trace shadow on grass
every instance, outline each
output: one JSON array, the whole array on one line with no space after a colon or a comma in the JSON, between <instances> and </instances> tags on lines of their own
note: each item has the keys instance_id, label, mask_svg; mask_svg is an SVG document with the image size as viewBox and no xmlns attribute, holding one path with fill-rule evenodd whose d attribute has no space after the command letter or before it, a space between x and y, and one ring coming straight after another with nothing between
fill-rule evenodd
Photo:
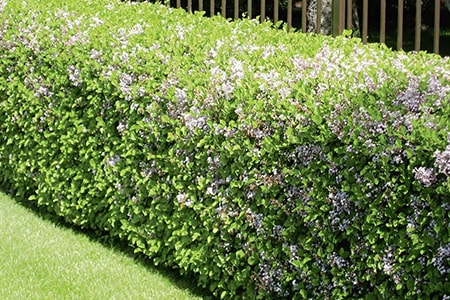
<instances>
[{"instance_id":1,"label":"shadow on grass","mask_svg":"<svg viewBox=\"0 0 450 300\"><path fill-rule=\"evenodd\" d=\"M133 259L134 262L142 266L150 272L158 274L168 279L172 284L180 289L189 291L192 296L204 299L215 299L215 297L205 288L198 287L198 275L194 274L188 274L182 275L177 269L163 266L161 265L155 266L150 258L140 253L134 253L134 249L126 243L128 242L119 239L110 237L107 232L100 232L84 228L68 223L61 217L56 216L43 209L38 207L34 202L16 197L13 192L4 189L0 187L0 191L12 198L17 203L28 209L37 216L42 219L50 222L59 227L70 230L75 234L80 234L86 236L93 242L98 243L107 248Z\"/></svg>"}]
</instances>

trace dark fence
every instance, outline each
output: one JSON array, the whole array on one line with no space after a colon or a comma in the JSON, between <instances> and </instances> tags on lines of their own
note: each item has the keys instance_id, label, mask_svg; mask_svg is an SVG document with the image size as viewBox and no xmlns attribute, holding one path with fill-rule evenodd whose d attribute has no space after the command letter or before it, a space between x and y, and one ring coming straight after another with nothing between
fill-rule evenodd
<instances>
[{"instance_id":1,"label":"dark fence","mask_svg":"<svg viewBox=\"0 0 450 300\"><path fill-rule=\"evenodd\" d=\"M426 31L429 44L425 50L440 54L441 20L441 14L445 14L445 18L449 27L450 15L450 0L370 0L319 0L166 0L167 5L178 8L183 8L190 12L195 11L205 11L206 17L219 14L226 18L236 19L242 17L252 18L259 16L260 21L263 22L269 19L275 23L282 21L287 24L288 30L296 29L305 32L313 32L337 35L341 34L346 30L351 30L352 34L361 37L363 42L378 42L385 43L388 36L390 46L399 49L404 49L405 43L407 50L422 50L422 33ZM445 45L445 54L449 56L450 46ZM423 22L423 11L427 12L426 22ZM450 28L446 37L450 44ZM422 4L426 2L426 7Z\"/></svg>"},{"instance_id":2,"label":"dark fence","mask_svg":"<svg viewBox=\"0 0 450 300\"><path fill-rule=\"evenodd\" d=\"M341 33L344 27L344 23L346 20L346 28L351 30L352 22L352 0L337 0L339 3L338 7L339 13L339 30ZM440 28L441 6L442 0L434 0L433 48L434 53L439 54ZM422 4L423 0L415 0L415 37L414 50L418 51L421 50L421 33L423 29L422 18ZM404 9L405 5L404 0L398 0L397 11L397 49L399 50L403 48L404 36L403 38L404 28ZM387 0L379 0L380 4L380 25L379 42L384 43L386 42ZM364 43L367 43L368 39L368 21L369 9L368 0L363 0L362 13L362 38ZM450 6L446 8L450 10ZM448 0L447 5L450 3Z\"/></svg>"}]
</instances>

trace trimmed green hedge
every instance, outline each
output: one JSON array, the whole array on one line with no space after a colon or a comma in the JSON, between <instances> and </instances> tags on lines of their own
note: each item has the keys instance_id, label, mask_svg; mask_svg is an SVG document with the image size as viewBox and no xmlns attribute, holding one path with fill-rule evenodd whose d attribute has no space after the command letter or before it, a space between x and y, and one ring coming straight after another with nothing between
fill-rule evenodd
<instances>
[{"instance_id":1,"label":"trimmed green hedge","mask_svg":"<svg viewBox=\"0 0 450 300\"><path fill-rule=\"evenodd\" d=\"M271 29L271 24L245 20L231 23L218 17L209 19L154 4L133 4L110 1L22 1L10 0L0 3L0 181L2 186L72 223L121 238L156 262L199 277L199 283L221 298L253 299L398 298L442 299L450 296L449 272L450 156L450 59L421 53L413 54L394 52L377 45L362 46L356 39L322 37Z\"/></svg>"}]
</instances>

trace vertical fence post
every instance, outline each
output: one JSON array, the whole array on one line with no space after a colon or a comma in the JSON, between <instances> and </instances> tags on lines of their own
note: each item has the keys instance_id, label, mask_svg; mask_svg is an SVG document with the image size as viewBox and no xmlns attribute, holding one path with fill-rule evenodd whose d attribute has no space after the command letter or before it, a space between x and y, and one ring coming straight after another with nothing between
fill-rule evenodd
<instances>
[{"instance_id":1,"label":"vertical fence post","mask_svg":"<svg viewBox=\"0 0 450 300\"><path fill-rule=\"evenodd\" d=\"M362 39L364 44L367 44L368 28L368 0L364 0L363 3L363 15L362 34Z\"/></svg>"},{"instance_id":2,"label":"vertical fence post","mask_svg":"<svg viewBox=\"0 0 450 300\"><path fill-rule=\"evenodd\" d=\"M292 11L293 13L292 1L288 1L287 14L287 29L289 32L292 26ZM248 0L250 1L252 0Z\"/></svg>"},{"instance_id":3,"label":"vertical fence post","mask_svg":"<svg viewBox=\"0 0 450 300\"><path fill-rule=\"evenodd\" d=\"M247 4L248 10L247 8L248 18L251 19L252 19L252 0L248 0L247 3Z\"/></svg>"},{"instance_id":4,"label":"vertical fence post","mask_svg":"<svg viewBox=\"0 0 450 300\"><path fill-rule=\"evenodd\" d=\"M235 0L234 3L234 19L238 19L239 17L239 0Z\"/></svg>"},{"instance_id":5,"label":"vertical fence post","mask_svg":"<svg viewBox=\"0 0 450 300\"><path fill-rule=\"evenodd\" d=\"M274 23L277 23L279 19L279 0L274 0Z\"/></svg>"},{"instance_id":6,"label":"vertical fence post","mask_svg":"<svg viewBox=\"0 0 450 300\"><path fill-rule=\"evenodd\" d=\"M332 0L332 35L335 36L339 35L339 12L340 5L339 4L339 0Z\"/></svg>"},{"instance_id":7,"label":"vertical fence post","mask_svg":"<svg viewBox=\"0 0 450 300\"><path fill-rule=\"evenodd\" d=\"M222 7L221 14L225 19L226 17L226 0L222 0Z\"/></svg>"},{"instance_id":8,"label":"vertical fence post","mask_svg":"<svg viewBox=\"0 0 450 300\"><path fill-rule=\"evenodd\" d=\"M322 10L322 0L318 0L320 1L317 1L317 10L316 27L316 33L320 34L321 32L321 28Z\"/></svg>"},{"instance_id":9,"label":"vertical fence post","mask_svg":"<svg viewBox=\"0 0 450 300\"><path fill-rule=\"evenodd\" d=\"M305 33L307 29L306 27L307 25L307 14L306 16L307 8L307 0L303 0L302 3L302 9L301 13L302 19L302 32ZM320 3L321 0L319 0Z\"/></svg>"},{"instance_id":10,"label":"vertical fence post","mask_svg":"<svg viewBox=\"0 0 450 300\"><path fill-rule=\"evenodd\" d=\"M210 0L210 17L213 17L215 14L215 0Z\"/></svg>"},{"instance_id":11,"label":"vertical fence post","mask_svg":"<svg viewBox=\"0 0 450 300\"><path fill-rule=\"evenodd\" d=\"M386 0L381 0L380 3L380 43L385 43L386 29Z\"/></svg>"},{"instance_id":12,"label":"vertical fence post","mask_svg":"<svg viewBox=\"0 0 450 300\"><path fill-rule=\"evenodd\" d=\"M351 0L347 0L347 8L346 25L346 29L348 29L352 30L353 28L353 1Z\"/></svg>"},{"instance_id":13,"label":"vertical fence post","mask_svg":"<svg viewBox=\"0 0 450 300\"><path fill-rule=\"evenodd\" d=\"M421 43L421 8L422 0L416 0L416 22L415 27L416 25L415 32L415 51L420 51Z\"/></svg>"},{"instance_id":14,"label":"vertical fence post","mask_svg":"<svg viewBox=\"0 0 450 300\"><path fill-rule=\"evenodd\" d=\"M404 4L404 0L398 0L398 11L397 30L397 50L401 50L403 47L403 18Z\"/></svg>"},{"instance_id":15,"label":"vertical fence post","mask_svg":"<svg viewBox=\"0 0 450 300\"><path fill-rule=\"evenodd\" d=\"M199 7L199 11L203 11L203 0L199 0L199 4L198 2Z\"/></svg>"},{"instance_id":16,"label":"vertical fence post","mask_svg":"<svg viewBox=\"0 0 450 300\"><path fill-rule=\"evenodd\" d=\"M260 11L260 21L263 22L265 21L266 17L265 15L266 11L265 4L266 0L261 0L260 7L261 8Z\"/></svg>"},{"instance_id":17,"label":"vertical fence post","mask_svg":"<svg viewBox=\"0 0 450 300\"><path fill-rule=\"evenodd\" d=\"M435 0L434 20L434 38L433 49L435 54L439 54L439 48L440 28L440 1L442 0Z\"/></svg>"},{"instance_id":18,"label":"vertical fence post","mask_svg":"<svg viewBox=\"0 0 450 300\"><path fill-rule=\"evenodd\" d=\"M345 11L345 0L333 0L332 3L332 35L335 36L342 34L343 29L344 25Z\"/></svg>"}]
</instances>

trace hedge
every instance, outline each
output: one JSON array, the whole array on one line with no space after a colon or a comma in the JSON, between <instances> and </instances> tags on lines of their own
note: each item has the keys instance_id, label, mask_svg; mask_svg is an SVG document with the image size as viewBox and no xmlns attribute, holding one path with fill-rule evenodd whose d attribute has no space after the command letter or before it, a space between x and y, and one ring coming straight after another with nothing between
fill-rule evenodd
<instances>
[{"instance_id":1,"label":"hedge","mask_svg":"<svg viewBox=\"0 0 450 300\"><path fill-rule=\"evenodd\" d=\"M278 25L247 20L232 22L219 17L208 18L155 4L117 2L105 0L52 1L10 0L0 2L0 183L4 190L9 190L70 223L122 239L156 263L176 268L181 272L197 276L199 284L209 289L216 297L243 299L333 299L354 298L377 299L447 299L450 295L450 244L449 240L450 190L450 59L429 54L394 52L381 45L362 45L358 39L324 37L275 29Z\"/></svg>"}]
</instances>

